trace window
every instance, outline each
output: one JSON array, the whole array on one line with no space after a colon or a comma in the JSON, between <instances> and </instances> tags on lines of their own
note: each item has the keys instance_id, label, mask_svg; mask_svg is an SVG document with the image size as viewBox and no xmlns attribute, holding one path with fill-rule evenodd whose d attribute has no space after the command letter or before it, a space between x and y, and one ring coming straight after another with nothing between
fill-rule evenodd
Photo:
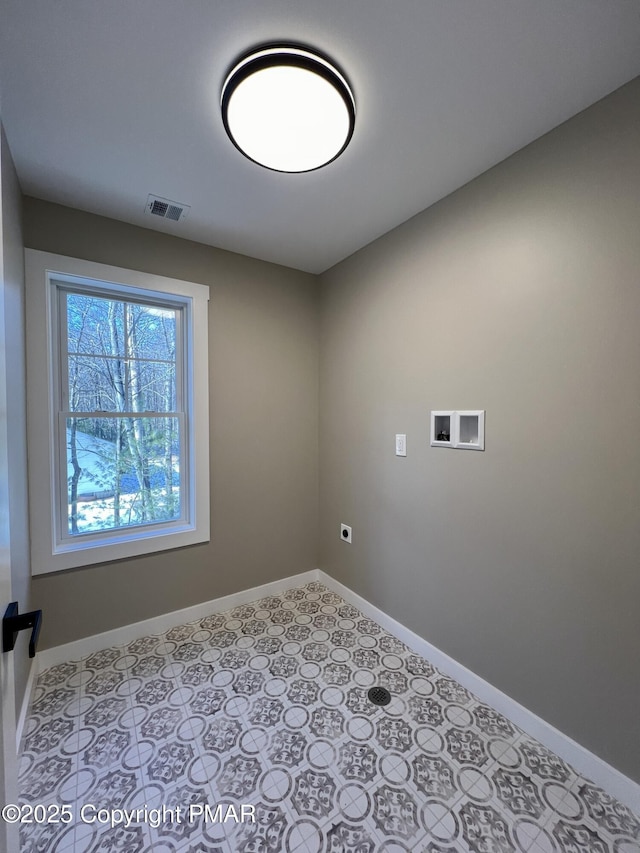
<instances>
[{"instance_id":1,"label":"window","mask_svg":"<svg viewBox=\"0 0 640 853\"><path fill-rule=\"evenodd\" d=\"M51 280L57 290L60 366L56 442L61 465L59 480L67 493L60 498L67 511L61 521L61 538L66 539L143 525L164 524L181 520L185 492L185 420L182 339L184 335L185 306L157 301L136 301L61 280Z\"/></svg>"},{"instance_id":2,"label":"window","mask_svg":"<svg viewBox=\"0 0 640 853\"><path fill-rule=\"evenodd\" d=\"M208 465L207 287L28 250L28 378L30 487L33 573L37 574L206 541L209 537Z\"/></svg>"}]
</instances>

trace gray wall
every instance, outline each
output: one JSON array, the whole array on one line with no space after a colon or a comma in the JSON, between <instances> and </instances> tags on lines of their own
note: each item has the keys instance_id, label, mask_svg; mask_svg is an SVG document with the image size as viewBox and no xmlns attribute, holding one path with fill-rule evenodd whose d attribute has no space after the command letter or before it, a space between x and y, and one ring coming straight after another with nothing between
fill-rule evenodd
<instances>
[{"instance_id":1,"label":"gray wall","mask_svg":"<svg viewBox=\"0 0 640 853\"><path fill-rule=\"evenodd\" d=\"M636 80L322 276L320 409L321 485L321 568L627 774L640 781L640 291L640 80ZM485 453L429 448L430 409L486 409ZM394 433L407 433L408 458L394 456ZM339 541L339 522L353 525L353 545Z\"/></svg>"},{"instance_id":2,"label":"gray wall","mask_svg":"<svg viewBox=\"0 0 640 853\"><path fill-rule=\"evenodd\" d=\"M22 195L4 130L0 125L2 152L2 218L4 301L4 344L7 369L6 374L8 466L8 498L12 599L18 602L20 613L30 610L30 575L28 513L26 435L25 356L24 309L24 272L22 230ZM18 715L22 704L30 663L28 656L28 631L18 637L14 654L16 709Z\"/></svg>"},{"instance_id":3,"label":"gray wall","mask_svg":"<svg viewBox=\"0 0 640 853\"><path fill-rule=\"evenodd\" d=\"M318 481L318 282L313 276L27 197L24 206L25 246L210 285L211 299L209 308L211 472L211 543L123 561L33 578L33 602L44 610L42 647L52 646L315 568L317 564Z\"/></svg>"}]
</instances>

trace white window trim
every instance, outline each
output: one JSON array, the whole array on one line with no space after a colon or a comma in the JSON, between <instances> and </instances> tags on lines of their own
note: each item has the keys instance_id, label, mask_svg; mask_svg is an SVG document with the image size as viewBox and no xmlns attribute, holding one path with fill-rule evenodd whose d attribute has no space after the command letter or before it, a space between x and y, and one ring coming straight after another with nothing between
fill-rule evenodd
<instances>
[{"instance_id":1,"label":"white window trim","mask_svg":"<svg viewBox=\"0 0 640 853\"><path fill-rule=\"evenodd\" d=\"M152 553L208 541L210 537L209 502L208 306L209 288L202 285L33 250L25 249L26 278L28 453L32 575L37 575ZM147 291L185 297L190 303L189 322L191 333L187 348L190 412L187 443L191 454L188 483L192 516L181 525L168 525L164 528L142 528L118 531L100 541L57 541L55 517L56 509L56 455L54 423L57 413L54 341L51 324L55 313L55 289L49 281L57 276L63 278L71 276Z\"/></svg>"}]
</instances>

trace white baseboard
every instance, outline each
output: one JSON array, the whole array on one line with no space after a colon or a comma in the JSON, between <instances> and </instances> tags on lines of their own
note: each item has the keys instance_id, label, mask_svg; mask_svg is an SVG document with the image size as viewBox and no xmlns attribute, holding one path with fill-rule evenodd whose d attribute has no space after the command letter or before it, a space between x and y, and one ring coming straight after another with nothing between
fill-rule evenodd
<instances>
[{"instance_id":1,"label":"white baseboard","mask_svg":"<svg viewBox=\"0 0 640 853\"><path fill-rule=\"evenodd\" d=\"M62 645L46 649L38 653L38 672L58 664L80 659L100 650L111 646L127 644L141 637L163 633L174 627L271 595L275 595L295 586L299 586L319 579L319 572L315 569L303 573L231 594L226 596L114 629Z\"/></svg>"},{"instance_id":2,"label":"white baseboard","mask_svg":"<svg viewBox=\"0 0 640 853\"><path fill-rule=\"evenodd\" d=\"M341 596L402 641L410 648L457 681L480 699L501 713L521 729L547 747L568 763L581 774L594 782L636 813L640 815L640 785L623 774L594 754L446 654L329 575L319 569L319 580Z\"/></svg>"},{"instance_id":3,"label":"white baseboard","mask_svg":"<svg viewBox=\"0 0 640 853\"><path fill-rule=\"evenodd\" d=\"M344 585L321 570L312 570L303 573L119 628L46 650L38 653L38 672L57 664L79 659L112 645L123 645L143 636L162 633L173 627L271 595L276 595L290 588L319 580L398 638L418 654L425 658L505 716L525 732L546 746L570 764L582 775L590 779L635 812L640 814L640 786L591 752L508 696ZM18 737L20 740L27 713L36 667L32 666L18 725Z\"/></svg>"}]
</instances>

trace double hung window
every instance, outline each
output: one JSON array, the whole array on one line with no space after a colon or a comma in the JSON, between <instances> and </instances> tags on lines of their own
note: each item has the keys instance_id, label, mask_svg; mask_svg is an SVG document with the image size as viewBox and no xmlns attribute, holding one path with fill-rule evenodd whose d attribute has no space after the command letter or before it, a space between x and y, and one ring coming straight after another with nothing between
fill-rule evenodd
<instances>
[{"instance_id":1,"label":"double hung window","mask_svg":"<svg viewBox=\"0 0 640 853\"><path fill-rule=\"evenodd\" d=\"M181 520L187 486L185 419L182 340L185 306L158 301L144 302L63 281L55 281L58 297L60 364L59 407L57 437L60 470L61 504L67 511L60 530L64 539L137 526L167 524Z\"/></svg>"},{"instance_id":2,"label":"double hung window","mask_svg":"<svg viewBox=\"0 0 640 853\"><path fill-rule=\"evenodd\" d=\"M207 287L29 251L30 291L28 321L30 363L28 386L30 428L30 482L32 519L46 517L49 528L46 536L35 536L32 557L34 574L202 541L208 538L208 477L202 465L208 459L206 309Z\"/></svg>"}]
</instances>

